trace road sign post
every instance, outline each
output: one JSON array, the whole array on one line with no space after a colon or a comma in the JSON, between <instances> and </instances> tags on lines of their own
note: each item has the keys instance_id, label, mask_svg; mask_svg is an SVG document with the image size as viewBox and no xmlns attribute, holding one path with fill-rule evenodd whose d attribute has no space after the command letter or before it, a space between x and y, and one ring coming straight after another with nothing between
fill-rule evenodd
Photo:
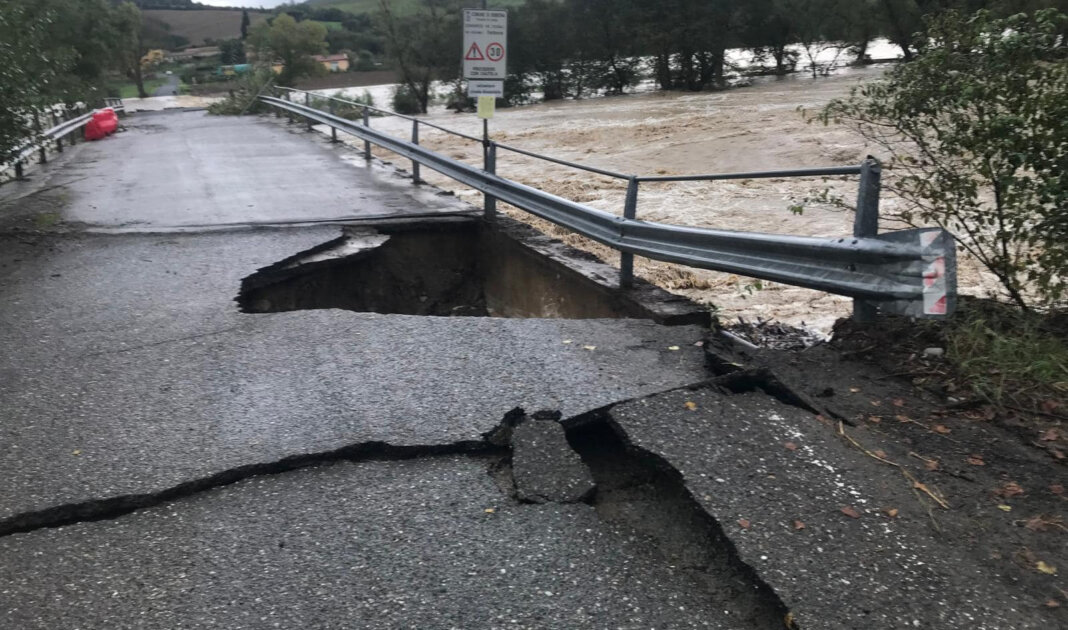
<instances>
[{"instance_id":1,"label":"road sign post","mask_svg":"<svg viewBox=\"0 0 1068 630\"><path fill-rule=\"evenodd\" d=\"M504 81L506 77L507 25L507 12L498 10L464 9L463 14L463 73L465 79L479 81Z\"/></svg>"},{"instance_id":2,"label":"road sign post","mask_svg":"<svg viewBox=\"0 0 1068 630\"><path fill-rule=\"evenodd\" d=\"M489 140L488 120L493 114L495 99L504 96L503 85L507 75L507 11L488 10L484 0L481 9L463 9L463 47L462 52L463 78L468 81L468 97L478 97L478 115L483 122L484 169L491 173L495 172L495 148ZM492 218L495 213L495 199L487 195L485 199L487 217Z\"/></svg>"}]
</instances>

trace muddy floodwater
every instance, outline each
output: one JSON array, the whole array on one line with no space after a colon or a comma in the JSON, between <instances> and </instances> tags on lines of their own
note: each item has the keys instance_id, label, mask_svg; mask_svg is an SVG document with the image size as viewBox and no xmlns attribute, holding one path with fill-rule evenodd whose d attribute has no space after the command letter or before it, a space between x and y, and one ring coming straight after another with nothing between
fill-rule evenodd
<instances>
[{"instance_id":1,"label":"muddy floodwater","mask_svg":"<svg viewBox=\"0 0 1068 630\"><path fill-rule=\"evenodd\" d=\"M833 98L846 96L851 88L882 76L888 65L842 69L833 76L815 79L803 74L758 79L750 86L708 93L648 92L624 96L552 102L499 110L490 123L490 134L496 142L629 175L726 173L857 164L870 154L885 159L886 155L843 128L807 122L801 111L815 112ZM837 178L744 180L641 185L638 207L639 219L682 225L830 237L852 234L852 214L830 203L810 201L824 192L850 202L856 198L857 178ZM810 290L637 258L636 273L662 287L718 309L723 318L770 319L826 331L852 308L850 299ZM567 168L502 150L498 155L498 174L601 210L622 214L626 182ZM481 145L423 127L420 142L451 157L481 165ZM608 262L618 265L618 253L506 206L502 210ZM425 117L428 121L473 135L481 135L481 121L472 114L455 114L439 108ZM994 288L994 282L962 255L959 284L962 293L983 294ZM422 178L478 205L481 195L424 168ZM410 133L410 122L395 118L374 118L371 125L403 137ZM407 163L389 152L376 148L374 154L407 169ZM388 88L371 89L380 107L388 104ZM882 208L892 211L900 202L884 192ZM805 203L801 216L789 210L796 203ZM904 227L883 219L882 230Z\"/></svg>"}]
</instances>

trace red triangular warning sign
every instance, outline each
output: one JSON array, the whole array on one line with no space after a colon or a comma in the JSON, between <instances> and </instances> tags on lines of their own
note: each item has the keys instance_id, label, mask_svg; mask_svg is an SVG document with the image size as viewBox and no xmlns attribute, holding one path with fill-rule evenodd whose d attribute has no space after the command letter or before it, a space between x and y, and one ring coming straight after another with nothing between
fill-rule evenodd
<instances>
[{"instance_id":1,"label":"red triangular warning sign","mask_svg":"<svg viewBox=\"0 0 1068 630\"><path fill-rule=\"evenodd\" d=\"M472 43L465 56L465 60L480 61L485 59L483 54L477 43Z\"/></svg>"}]
</instances>

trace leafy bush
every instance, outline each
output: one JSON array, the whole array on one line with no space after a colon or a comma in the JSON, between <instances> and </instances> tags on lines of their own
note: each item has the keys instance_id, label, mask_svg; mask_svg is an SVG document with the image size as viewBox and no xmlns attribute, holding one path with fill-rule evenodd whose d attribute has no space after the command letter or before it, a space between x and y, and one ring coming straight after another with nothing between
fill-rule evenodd
<instances>
[{"instance_id":1,"label":"leafy bush","mask_svg":"<svg viewBox=\"0 0 1068 630\"><path fill-rule=\"evenodd\" d=\"M260 102L257 97L262 94L267 94L269 85L273 84L276 76L268 69L260 69L240 76L236 81L235 88L231 90L226 98L210 105L208 109L210 114L219 115L239 115L247 113L258 113L268 110L267 106Z\"/></svg>"},{"instance_id":2,"label":"leafy bush","mask_svg":"<svg viewBox=\"0 0 1068 630\"><path fill-rule=\"evenodd\" d=\"M1068 67L1060 38L1068 18L1054 9L996 19L985 10L969 17L950 11L929 20L925 38L918 42L920 57L891 71L886 79L854 88L849 98L832 101L817 118L843 123L886 150L891 157L886 186L907 202L895 216L910 225L935 224L955 233L960 244L998 278L1008 298L1022 308L1056 305L1068 298L1068 177L1063 176L1068 162Z\"/></svg>"},{"instance_id":3,"label":"leafy bush","mask_svg":"<svg viewBox=\"0 0 1068 630\"><path fill-rule=\"evenodd\" d=\"M418 97L412 89L406 85L402 84L393 88L391 100L393 111L400 114L411 115L422 113L422 106Z\"/></svg>"}]
</instances>

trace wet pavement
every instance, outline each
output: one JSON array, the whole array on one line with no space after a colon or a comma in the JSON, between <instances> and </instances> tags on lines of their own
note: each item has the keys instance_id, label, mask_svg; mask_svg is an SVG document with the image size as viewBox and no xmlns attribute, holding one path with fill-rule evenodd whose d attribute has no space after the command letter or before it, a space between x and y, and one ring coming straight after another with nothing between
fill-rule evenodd
<instances>
[{"instance_id":1,"label":"wet pavement","mask_svg":"<svg viewBox=\"0 0 1068 630\"><path fill-rule=\"evenodd\" d=\"M66 161L63 176L71 182L65 188L70 199L63 213L66 221L86 224L97 230L158 231L169 229L199 229L326 221L360 217L457 211L466 210L449 197L411 186L410 182L363 166L362 160L344 159L352 153L333 148L316 135L302 133L296 124L288 132L270 119L251 117L215 117L203 111L142 112L122 121L127 131L82 147L76 161Z\"/></svg>"},{"instance_id":2,"label":"wet pavement","mask_svg":"<svg viewBox=\"0 0 1068 630\"><path fill-rule=\"evenodd\" d=\"M632 319L565 320L385 315L330 309L244 314L235 302L243 277L338 237L344 220L367 216L469 213L471 208L359 159L296 126L265 118L215 118L189 111L134 115L127 130L99 143L81 145L0 194L0 475L0 628L83 628L1032 628L1049 621L958 547L939 546L898 475L847 445L812 414L760 392L759 383L742 392L709 385L705 329ZM902 507L895 520L881 509Z\"/></svg>"},{"instance_id":3,"label":"wet pavement","mask_svg":"<svg viewBox=\"0 0 1068 630\"><path fill-rule=\"evenodd\" d=\"M335 223L354 216L469 211L449 197L413 189L403 179L354 164L350 156L275 120L207 117L203 112L170 112L129 117L126 131L99 143L84 144L3 195L34 200L36 205L15 206L11 217L45 208L57 231L10 228L0 234L0 397L0 469L6 481L1 497L0 626L21 628L90 627L463 627L503 625L728 627L729 613L714 614L698 589L657 562L651 551L603 531L589 505L523 507L495 484L486 470L501 451L481 439L515 406L573 413L703 379L702 328L662 327L647 321L409 317L327 310L245 315L234 301L244 276L341 235ZM360 458L385 459L271 475L290 468Z\"/></svg>"},{"instance_id":4,"label":"wet pavement","mask_svg":"<svg viewBox=\"0 0 1068 630\"><path fill-rule=\"evenodd\" d=\"M416 461L347 463L251 480L113 520L0 538L0 618L11 628L429 628L735 628L732 612L715 608L703 591L680 572L663 565L643 541L623 539L608 530L588 505L518 505L502 494L486 473L487 460L449 456Z\"/></svg>"}]
</instances>

